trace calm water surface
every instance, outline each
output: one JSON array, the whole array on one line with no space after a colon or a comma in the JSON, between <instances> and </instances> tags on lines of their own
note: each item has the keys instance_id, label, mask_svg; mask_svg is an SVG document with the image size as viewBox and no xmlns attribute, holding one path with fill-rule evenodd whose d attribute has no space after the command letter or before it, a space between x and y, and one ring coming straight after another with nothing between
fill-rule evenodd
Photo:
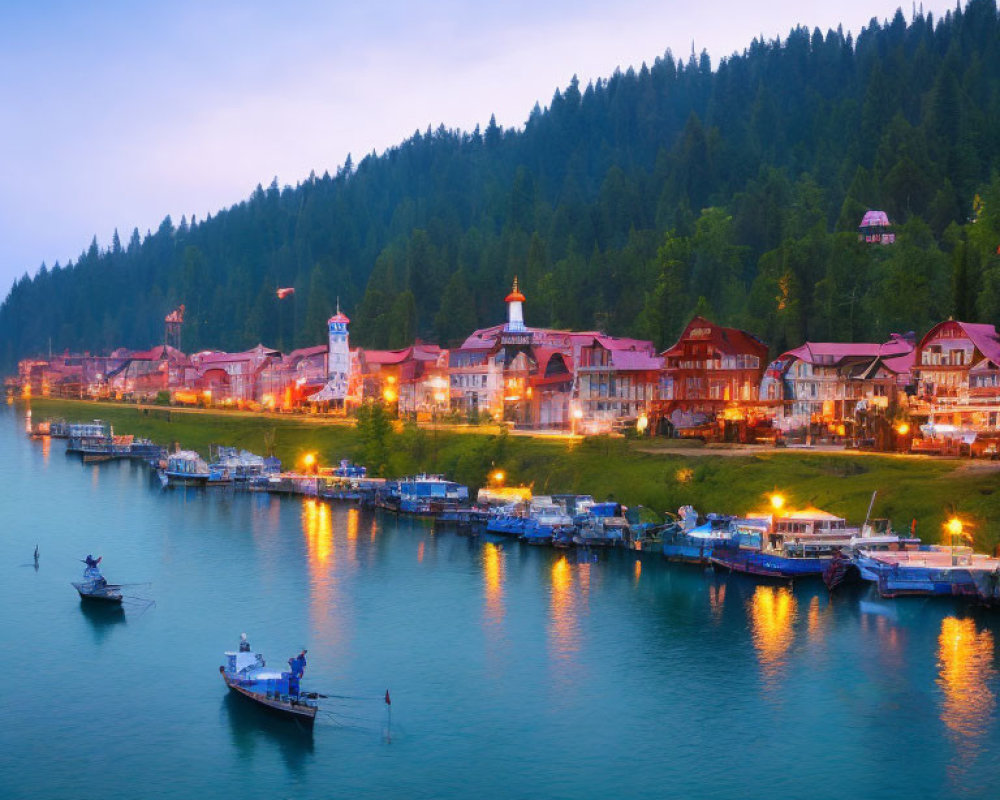
<instances>
[{"instance_id":1,"label":"calm water surface","mask_svg":"<svg viewBox=\"0 0 1000 800\"><path fill-rule=\"evenodd\" d=\"M0 798L122 797L414 797L1000 797L998 616L920 600L889 602L859 591L830 597L821 585L780 588L618 553L591 563L547 549L477 540L325 503L228 492L161 490L140 464L83 465L57 441L29 441L15 408L0 409L0 520L4 557L0 596L5 663L0 699ZM216 670L243 630L273 665L308 647L307 686L349 698L330 702L311 739L228 696ZM104 572L112 582L151 582L126 591L157 601L149 610L132 601L120 617L84 608L72 587L87 552L104 555ZM393 701L390 730L382 697L388 687ZM30 566L35 543L41 551L40 569Z\"/></svg>"}]
</instances>

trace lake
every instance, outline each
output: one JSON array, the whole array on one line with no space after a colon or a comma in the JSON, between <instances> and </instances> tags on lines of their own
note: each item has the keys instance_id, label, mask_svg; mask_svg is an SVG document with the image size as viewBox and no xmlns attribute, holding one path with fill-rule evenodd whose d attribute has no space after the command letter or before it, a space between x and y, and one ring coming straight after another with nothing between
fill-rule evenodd
<instances>
[{"instance_id":1,"label":"lake","mask_svg":"<svg viewBox=\"0 0 1000 800\"><path fill-rule=\"evenodd\" d=\"M0 699L0 798L52 798L323 797L491 798L676 797L726 798L997 797L1000 774L998 614L946 601L886 600L860 588L830 596L820 581L787 588L616 551L594 557L441 531L428 524L310 500L219 490L163 489L140 463L84 464L64 454L65 442L28 439L22 412L5 405L0 412L0 519L5 557L0 592L6 661ZM304 686L331 695L311 737L228 694L218 672L224 650L235 649L242 631L273 666L308 648ZM72 586L88 553L99 555L108 581L128 583L123 614L83 607ZM392 699L390 724L383 695Z\"/></svg>"}]
</instances>

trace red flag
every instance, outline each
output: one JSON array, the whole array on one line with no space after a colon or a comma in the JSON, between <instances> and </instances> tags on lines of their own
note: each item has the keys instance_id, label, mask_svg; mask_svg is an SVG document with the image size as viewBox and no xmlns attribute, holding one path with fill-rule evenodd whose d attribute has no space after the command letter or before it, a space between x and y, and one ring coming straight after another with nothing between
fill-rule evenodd
<instances>
[{"instance_id":1,"label":"red flag","mask_svg":"<svg viewBox=\"0 0 1000 800\"><path fill-rule=\"evenodd\" d=\"M391 702L389 690L387 688L385 695L385 704L387 705L391 705Z\"/></svg>"}]
</instances>

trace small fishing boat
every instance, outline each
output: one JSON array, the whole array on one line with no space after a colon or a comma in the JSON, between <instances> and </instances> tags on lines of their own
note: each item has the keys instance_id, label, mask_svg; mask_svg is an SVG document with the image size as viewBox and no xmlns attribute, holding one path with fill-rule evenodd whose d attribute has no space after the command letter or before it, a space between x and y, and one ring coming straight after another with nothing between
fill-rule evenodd
<instances>
[{"instance_id":1,"label":"small fishing boat","mask_svg":"<svg viewBox=\"0 0 1000 800\"><path fill-rule=\"evenodd\" d=\"M109 425L100 420L96 420L91 423L76 423L68 425L67 434L67 440L66 454L79 454L99 452L110 450L112 439L112 432Z\"/></svg>"},{"instance_id":2,"label":"small fishing boat","mask_svg":"<svg viewBox=\"0 0 1000 800\"><path fill-rule=\"evenodd\" d=\"M315 692L302 692L299 683L306 665L305 650L295 657L288 660L289 668L285 670L268 668L262 655L252 651L244 633L237 651L224 652L225 664L218 668L225 683L230 690L273 714L299 722L311 729L318 710Z\"/></svg>"},{"instance_id":3,"label":"small fishing boat","mask_svg":"<svg viewBox=\"0 0 1000 800\"><path fill-rule=\"evenodd\" d=\"M122 601L121 585L115 584L109 584L100 571L99 564L103 557L94 558L88 555L84 562L86 566L83 573L83 580L79 582L72 582L73 587L77 590L82 600L120 605Z\"/></svg>"},{"instance_id":4,"label":"small fishing boat","mask_svg":"<svg viewBox=\"0 0 1000 800\"><path fill-rule=\"evenodd\" d=\"M522 537L527 529L529 522L522 504L516 503L510 505L490 509L489 516L486 522L486 529L487 533L518 538Z\"/></svg>"}]
</instances>

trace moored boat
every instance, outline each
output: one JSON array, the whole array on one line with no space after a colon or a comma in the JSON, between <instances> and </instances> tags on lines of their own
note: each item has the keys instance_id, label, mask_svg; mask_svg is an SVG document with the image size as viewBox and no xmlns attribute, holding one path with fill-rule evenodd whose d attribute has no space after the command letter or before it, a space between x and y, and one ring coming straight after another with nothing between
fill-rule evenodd
<instances>
[{"instance_id":1,"label":"moored boat","mask_svg":"<svg viewBox=\"0 0 1000 800\"><path fill-rule=\"evenodd\" d=\"M261 708L279 716L299 722L311 729L318 709L314 694L301 691L299 682L306 666L306 650L288 660L289 666L287 670L268 668L261 654L252 652L244 633L237 651L224 652L225 663L218 668L225 683L230 690L252 702Z\"/></svg>"},{"instance_id":2,"label":"moored boat","mask_svg":"<svg viewBox=\"0 0 1000 800\"><path fill-rule=\"evenodd\" d=\"M197 452L180 450L168 455L166 467L162 470L168 485L187 486L204 486L210 478L210 468Z\"/></svg>"},{"instance_id":3,"label":"moored boat","mask_svg":"<svg viewBox=\"0 0 1000 800\"><path fill-rule=\"evenodd\" d=\"M731 524L732 516L710 513L702 521L693 506L684 506L678 510L679 524L663 533L662 538L662 549L664 557L669 561L705 565L709 564L712 553L716 544L728 542L734 534Z\"/></svg>"},{"instance_id":4,"label":"moored boat","mask_svg":"<svg viewBox=\"0 0 1000 800\"><path fill-rule=\"evenodd\" d=\"M880 596L888 598L904 596L941 596L989 599L985 596L1000 574L1000 559L975 553L967 546L923 545L916 549L883 552L861 549L855 560L863 578L874 584Z\"/></svg>"}]
</instances>

